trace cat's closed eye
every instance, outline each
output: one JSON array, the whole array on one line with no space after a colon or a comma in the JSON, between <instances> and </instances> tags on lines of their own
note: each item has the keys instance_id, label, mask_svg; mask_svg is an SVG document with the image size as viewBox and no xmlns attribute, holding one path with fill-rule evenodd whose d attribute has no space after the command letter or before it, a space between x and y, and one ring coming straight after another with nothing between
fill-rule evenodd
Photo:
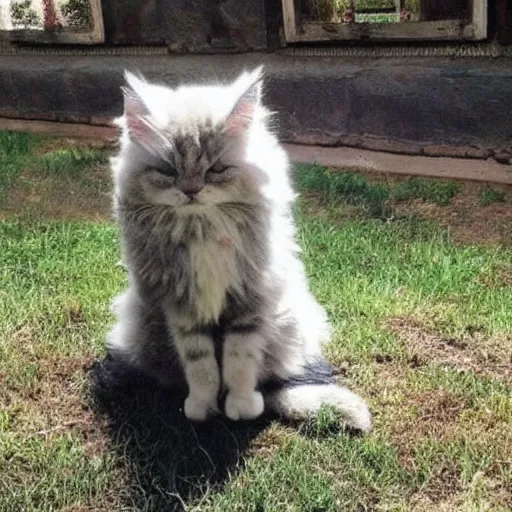
<instances>
[{"instance_id":1,"label":"cat's closed eye","mask_svg":"<svg viewBox=\"0 0 512 512\"><path fill-rule=\"evenodd\" d=\"M208 169L207 173L220 174L221 174L231 169L231 166L222 164L220 163L216 163Z\"/></svg>"},{"instance_id":2,"label":"cat's closed eye","mask_svg":"<svg viewBox=\"0 0 512 512\"><path fill-rule=\"evenodd\" d=\"M210 183L217 184L225 183L230 181L234 178L234 174L235 168L232 166L217 162L208 169L205 175L205 179L206 183Z\"/></svg>"},{"instance_id":3,"label":"cat's closed eye","mask_svg":"<svg viewBox=\"0 0 512 512\"><path fill-rule=\"evenodd\" d=\"M161 175L170 177L174 178L178 176L176 169L174 169L171 165L167 164L160 166L149 166L145 168L146 171L151 172L155 172Z\"/></svg>"},{"instance_id":4,"label":"cat's closed eye","mask_svg":"<svg viewBox=\"0 0 512 512\"><path fill-rule=\"evenodd\" d=\"M161 189L166 189L174 186L177 178L178 178L178 174L176 170L170 166L166 165L155 167L157 166L148 166L144 169L145 171L146 178L152 186Z\"/></svg>"}]
</instances>

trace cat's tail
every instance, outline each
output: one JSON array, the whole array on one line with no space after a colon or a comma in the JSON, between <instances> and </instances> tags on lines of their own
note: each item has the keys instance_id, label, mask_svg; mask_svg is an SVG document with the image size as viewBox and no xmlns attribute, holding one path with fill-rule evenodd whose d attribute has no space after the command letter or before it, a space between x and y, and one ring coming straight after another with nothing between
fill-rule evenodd
<instances>
[{"instance_id":1,"label":"cat's tail","mask_svg":"<svg viewBox=\"0 0 512 512\"><path fill-rule=\"evenodd\" d=\"M307 368L307 374L299 377L290 379L264 391L265 405L266 410L293 421L302 420L318 412L322 406L331 406L338 410L345 425L350 428L364 432L368 432L371 428L371 414L365 401L360 397L345 387L340 386L335 383L333 377L326 374L326 365L322 362L324 368L321 373L316 373L317 365Z\"/></svg>"}]
</instances>

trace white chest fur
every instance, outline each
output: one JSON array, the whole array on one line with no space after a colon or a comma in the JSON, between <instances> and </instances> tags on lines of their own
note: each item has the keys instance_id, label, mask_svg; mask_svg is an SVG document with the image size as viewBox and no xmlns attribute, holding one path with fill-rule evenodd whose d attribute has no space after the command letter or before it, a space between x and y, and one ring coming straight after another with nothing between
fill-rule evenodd
<instances>
[{"instance_id":1,"label":"white chest fur","mask_svg":"<svg viewBox=\"0 0 512 512\"><path fill-rule=\"evenodd\" d=\"M189 249L191 268L195 281L196 295L196 320L200 322L217 322L224 307L228 290L237 288L240 282L236 262L235 248L228 238L198 242L191 245Z\"/></svg>"}]
</instances>

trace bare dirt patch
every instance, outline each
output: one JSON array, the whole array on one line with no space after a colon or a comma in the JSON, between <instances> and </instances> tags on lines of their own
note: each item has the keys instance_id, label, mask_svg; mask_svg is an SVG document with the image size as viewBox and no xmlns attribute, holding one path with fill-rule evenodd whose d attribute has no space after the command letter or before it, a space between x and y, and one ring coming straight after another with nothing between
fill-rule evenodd
<instances>
[{"instance_id":1,"label":"bare dirt patch","mask_svg":"<svg viewBox=\"0 0 512 512\"><path fill-rule=\"evenodd\" d=\"M487 510L509 510L512 506L512 496L507 489L512 461L512 435L507 412L482 402L476 402L455 388L411 386L412 378L419 367L428 364L444 365L462 372L470 371L480 376L510 383L512 378L510 361L512 340L485 339L479 332L461 340L448 339L429 330L422 323L406 318L394 318L387 325L407 347L408 357L404 360L392 358L378 357L369 365L374 374L371 394L375 416L376 430L396 449L401 465L409 471L416 472L422 463L430 468L428 479L409 499L410 510L418 512L437 510L445 511L470 510L482 495ZM495 461L476 474L474 482L466 482L464 476L464 452L478 460L490 457Z\"/></svg>"},{"instance_id":2,"label":"bare dirt patch","mask_svg":"<svg viewBox=\"0 0 512 512\"><path fill-rule=\"evenodd\" d=\"M459 192L451 199L447 205L439 205L434 202L421 199L414 199L402 201L392 201L392 208L395 215L416 215L424 219L436 221L451 231L454 241L465 244L490 245L501 244L511 246L512 242L512 185L467 181L456 181L461 187ZM393 189L412 178L410 177L363 172L362 174L371 182L381 184ZM494 202L486 206L482 203L481 193L490 188L502 196L502 201ZM434 183L438 180L441 184L443 180L433 179Z\"/></svg>"},{"instance_id":3,"label":"bare dirt patch","mask_svg":"<svg viewBox=\"0 0 512 512\"><path fill-rule=\"evenodd\" d=\"M8 198L0 208L0 218L4 218L19 215L31 217L47 217L59 219L80 219L107 220L112 218L112 201L110 181L110 172L106 166L98 166L86 171L87 173L86 180L78 180L72 176L67 175L53 176L44 176L27 170L22 173L14 186L10 189Z\"/></svg>"},{"instance_id":4,"label":"bare dirt patch","mask_svg":"<svg viewBox=\"0 0 512 512\"><path fill-rule=\"evenodd\" d=\"M34 345L27 344L25 349L19 351L17 364L24 368L32 368L33 375L27 379L9 375L5 372L0 374L0 403L9 416L12 430L22 437L41 436L50 436L71 431L80 436L88 453L96 455L105 453L108 440L103 423L88 406L86 395L86 375L94 359L93 354L73 355L55 354ZM18 341L32 339L36 332L23 327L15 335Z\"/></svg>"},{"instance_id":5,"label":"bare dirt patch","mask_svg":"<svg viewBox=\"0 0 512 512\"><path fill-rule=\"evenodd\" d=\"M461 183L462 189L451 201L448 205L442 206L419 199L394 203L394 210L398 215L413 214L425 219L434 220L451 231L453 238L457 243L488 245L502 244L508 246L512 245L512 206L510 202L512 195L512 187L507 185L493 185L492 188L503 193L505 197L505 202L497 202L484 207L481 203L480 193L488 185L470 182Z\"/></svg>"},{"instance_id":6,"label":"bare dirt patch","mask_svg":"<svg viewBox=\"0 0 512 512\"><path fill-rule=\"evenodd\" d=\"M471 445L471 450L482 455L492 453L497 462L480 475L486 482L485 498L491 511L495 507L512 507L512 496L507 490L507 480L504 475L512 461L512 441L509 425L495 414L476 406L462 396L452 391L441 389L417 390L409 388L407 376L415 369L393 362L379 365L377 369L380 396L375 396L376 428L396 450L400 463L409 472L416 472L425 456L428 460L425 465L430 467L430 473L426 482L409 499L410 510L421 512L436 510L449 511L464 510L463 504L474 504L472 485L464 482L462 455L451 454L451 447ZM436 451L429 455L429 449L422 449L425 445Z\"/></svg>"},{"instance_id":7,"label":"bare dirt patch","mask_svg":"<svg viewBox=\"0 0 512 512\"><path fill-rule=\"evenodd\" d=\"M421 492L412 496L410 502L411 512L431 512L435 510L437 512L464 512L487 511L510 510L510 497L508 491L493 479L488 477L478 472L472 482L462 491L459 491L440 499L426 495ZM475 503L479 503L477 509Z\"/></svg>"},{"instance_id":8,"label":"bare dirt patch","mask_svg":"<svg viewBox=\"0 0 512 512\"><path fill-rule=\"evenodd\" d=\"M64 149L62 148L71 149L110 150L112 150L118 146L117 141L85 138L53 137L48 137L39 145L36 151L36 155L42 155L49 152Z\"/></svg>"},{"instance_id":9,"label":"bare dirt patch","mask_svg":"<svg viewBox=\"0 0 512 512\"><path fill-rule=\"evenodd\" d=\"M107 158L111 153L112 143L107 141L63 138L43 138L26 158L21 170L2 198L0 205L0 218L19 216L37 218L41 217L102 220L111 217L112 191L111 176Z\"/></svg>"},{"instance_id":10,"label":"bare dirt patch","mask_svg":"<svg viewBox=\"0 0 512 512\"><path fill-rule=\"evenodd\" d=\"M473 403L457 392L444 389L411 389L409 377L416 370L407 364L392 360L379 363L373 363L371 368L375 371L373 399L373 408L376 414L374 427L396 450L400 463L409 472L417 472L425 457L429 460L422 463L431 468L428 480L408 499L410 510L418 512L436 510L449 511L466 510L461 506L475 503L471 484L464 482L462 457L458 454L451 454L451 446L470 446L476 453L493 454L496 463L480 475L486 483L485 498L491 511L495 507L512 507L512 495L508 492L505 474L512 460L512 439L507 422L496 414ZM430 456L430 448L435 451Z\"/></svg>"},{"instance_id":11,"label":"bare dirt patch","mask_svg":"<svg viewBox=\"0 0 512 512\"><path fill-rule=\"evenodd\" d=\"M271 426L264 430L251 441L249 453L251 455L256 455L270 458L289 440L295 436L296 432L292 428L277 424L272 424Z\"/></svg>"},{"instance_id":12,"label":"bare dirt patch","mask_svg":"<svg viewBox=\"0 0 512 512\"><path fill-rule=\"evenodd\" d=\"M478 375L503 381L507 383L512 383L512 336L505 335L493 338L487 338L480 333L475 333L464 339L445 338L427 329L419 322L406 318L395 318L388 323L389 327L406 346L409 353L409 363L415 366L432 363L450 367L460 371L471 371Z\"/></svg>"}]
</instances>

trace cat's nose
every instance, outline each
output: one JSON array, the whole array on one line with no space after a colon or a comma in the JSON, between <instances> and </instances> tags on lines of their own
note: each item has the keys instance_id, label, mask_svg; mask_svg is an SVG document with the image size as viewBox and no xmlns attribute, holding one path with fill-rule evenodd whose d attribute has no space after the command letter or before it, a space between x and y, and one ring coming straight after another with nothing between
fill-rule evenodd
<instances>
[{"instance_id":1,"label":"cat's nose","mask_svg":"<svg viewBox=\"0 0 512 512\"><path fill-rule=\"evenodd\" d=\"M201 185L190 185L190 186L183 188L182 187L182 192L190 198L192 198L195 196L202 190L203 186Z\"/></svg>"}]
</instances>

